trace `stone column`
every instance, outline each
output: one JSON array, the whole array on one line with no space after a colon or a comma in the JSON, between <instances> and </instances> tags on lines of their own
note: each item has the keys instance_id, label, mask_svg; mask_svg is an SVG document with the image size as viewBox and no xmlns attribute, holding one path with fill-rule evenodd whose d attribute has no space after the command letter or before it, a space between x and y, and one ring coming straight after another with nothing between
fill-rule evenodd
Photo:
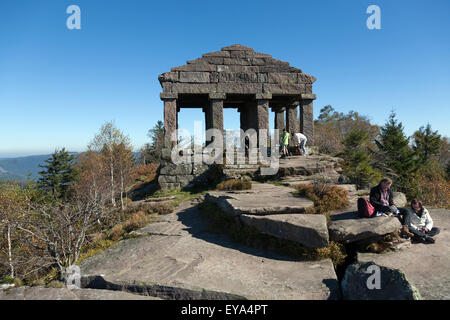
<instances>
[{"instance_id":1,"label":"stone column","mask_svg":"<svg viewBox=\"0 0 450 320\"><path fill-rule=\"evenodd\" d=\"M286 128L287 132L291 133L291 137L289 145L292 146L294 145L293 140L293 136L292 136L294 133L299 132L299 120L297 111L298 107L297 105L286 106Z\"/></svg>"},{"instance_id":2,"label":"stone column","mask_svg":"<svg viewBox=\"0 0 450 320\"><path fill-rule=\"evenodd\" d=\"M276 107L273 109L275 113L275 119L274 128L279 130L281 134L282 130L286 127L285 122L284 114L285 108L281 107Z\"/></svg>"},{"instance_id":3,"label":"stone column","mask_svg":"<svg viewBox=\"0 0 450 320\"><path fill-rule=\"evenodd\" d=\"M165 133L164 131L165 145L166 148L171 148L176 143L170 141L172 133L176 131L177 127L177 93L172 93L162 92L160 95L161 100L164 102L164 125Z\"/></svg>"},{"instance_id":4,"label":"stone column","mask_svg":"<svg viewBox=\"0 0 450 320\"><path fill-rule=\"evenodd\" d=\"M316 94L301 94L300 109L300 130L308 139L308 144L313 146L314 142L314 131L313 108L313 102L316 98Z\"/></svg>"},{"instance_id":5,"label":"stone column","mask_svg":"<svg viewBox=\"0 0 450 320\"><path fill-rule=\"evenodd\" d=\"M266 129L266 134L265 132L267 139L269 136L269 99L273 98L272 97L271 94L263 93L265 94L256 94L256 128L255 128L258 134L258 148L259 146L260 138L259 134L259 130L262 129Z\"/></svg>"},{"instance_id":6,"label":"stone column","mask_svg":"<svg viewBox=\"0 0 450 320\"><path fill-rule=\"evenodd\" d=\"M226 95L225 93L210 93L209 96L210 103L205 109L205 119L206 121L205 126L206 130L213 128L220 130L223 134L223 103L225 99Z\"/></svg>"}]
</instances>

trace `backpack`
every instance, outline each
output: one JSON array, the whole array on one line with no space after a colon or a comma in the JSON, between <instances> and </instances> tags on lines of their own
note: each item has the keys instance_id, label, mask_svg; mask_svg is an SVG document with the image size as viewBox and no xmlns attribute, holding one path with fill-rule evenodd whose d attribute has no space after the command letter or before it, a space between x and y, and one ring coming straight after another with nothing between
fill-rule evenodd
<instances>
[{"instance_id":1,"label":"backpack","mask_svg":"<svg viewBox=\"0 0 450 320\"><path fill-rule=\"evenodd\" d=\"M358 209L358 213L359 217L370 217L374 216L375 210L375 209L367 199L362 198L358 198L357 205Z\"/></svg>"}]
</instances>

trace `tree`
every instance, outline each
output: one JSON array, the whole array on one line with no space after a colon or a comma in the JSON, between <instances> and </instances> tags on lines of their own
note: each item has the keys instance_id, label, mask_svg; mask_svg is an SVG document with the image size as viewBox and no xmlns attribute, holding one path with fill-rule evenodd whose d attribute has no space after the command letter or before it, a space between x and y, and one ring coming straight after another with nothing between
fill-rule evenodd
<instances>
[{"instance_id":1,"label":"tree","mask_svg":"<svg viewBox=\"0 0 450 320\"><path fill-rule=\"evenodd\" d=\"M79 173L79 178L76 185L77 194L83 194L90 197L91 201L97 201L103 205L109 196L110 188L110 182L108 177L109 173L108 166L108 159L105 159L104 155L92 150L88 150L88 151L80 155L76 165Z\"/></svg>"},{"instance_id":2,"label":"tree","mask_svg":"<svg viewBox=\"0 0 450 320\"><path fill-rule=\"evenodd\" d=\"M390 115L388 120L381 130L379 138L376 140L376 144L379 150L376 155L378 159L377 163L383 170L386 173L394 179L395 183L394 187L401 191L405 191L408 183L408 176L417 170L417 165L414 157L415 153L409 145L409 139L405 135L402 123L397 120L394 110Z\"/></svg>"},{"instance_id":3,"label":"tree","mask_svg":"<svg viewBox=\"0 0 450 320\"><path fill-rule=\"evenodd\" d=\"M164 147L164 126L162 121L158 120L154 127L148 131L148 136L151 140L151 144L146 144L142 149L141 147L140 155L144 165L149 163L160 162L162 157L162 150Z\"/></svg>"},{"instance_id":4,"label":"tree","mask_svg":"<svg viewBox=\"0 0 450 320\"><path fill-rule=\"evenodd\" d=\"M39 172L41 177L38 183L40 188L59 198L65 198L68 194L70 188L75 182L77 178L77 172L74 163L75 155L70 155L64 148L59 151L57 150L53 153L51 158L45 160L46 165L41 165L39 166L45 170Z\"/></svg>"},{"instance_id":5,"label":"tree","mask_svg":"<svg viewBox=\"0 0 450 320\"><path fill-rule=\"evenodd\" d=\"M122 210L125 210L124 195L126 192L126 185L131 179L131 175L134 163L132 148L131 144L127 140L123 140L125 141L119 144L120 145L115 146L114 153L115 164L117 173L120 179L120 194L121 206Z\"/></svg>"},{"instance_id":6,"label":"tree","mask_svg":"<svg viewBox=\"0 0 450 320\"><path fill-rule=\"evenodd\" d=\"M101 128L99 133L95 136L91 143L89 144L88 149L98 152L103 154L105 158L108 163L110 183L110 188L111 202L113 206L116 206L115 195L116 176L117 170L115 170L115 165L117 162L117 153L115 149L121 144L123 144L127 146L131 145L129 138L122 133L114 124L113 122L106 122Z\"/></svg>"},{"instance_id":7,"label":"tree","mask_svg":"<svg viewBox=\"0 0 450 320\"><path fill-rule=\"evenodd\" d=\"M24 207L26 202L22 191L19 186L12 184L0 184L0 227L3 229L2 234L6 237L7 247L7 259L11 278L14 278L16 274L15 265L15 260L13 254L14 245L13 244L14 236L19 219L19 214L18 212L20 207Z\"/></svg>"},{"instance_id":8,"label":"tree","mask_svg":"<svg viewBox=\"0 0 450 320\"><path fill-rule=\"evenodd\" d=\"M375 138L379 132L379 127L371 124L368 118L359 114L358 112L351 111L347 114L335 111L333 107L328 105L321 109L318 119L315 123L315 143L319 148L321 152L335 155L343 152L345 147L342 143L345 138L354 130L361 130L367 133L369 137L367 144L372 145Z\"/></svg>"},{"instance_id":9,"label":"tree","mask_svg":"<svg viewBox=\"0 0 450 320\"><path fill-rule=\"evenodd\" d=\"M350 181L356 185L360 189L370 186L381 179L381 173L372 167L373 160L369 146L369 135L365 131L356 129L350 132L348 136L342 141L345 148L342 156L344 160L343 169L344 174L349 177Z\"/></svg>"},{"instance_id":10,"label":"tree","mask_svg":"<svg viewBox=\"0 0 450 320\"><path fill-rule=\"evenodd\" d=\"M424 165L433 157L439 155L440 150L441 146L441 137L437 131L432 131L430 123L426 127L422 127L417 131L413 135L414 144L413 148L418 158L419 165Z\"/></svg>"},{"instance_id":11,"label":"tree","mask_svg":"<svg viewBox=\"0 0 450 320\"><path fill-rule=\"evenodd\" d=\"M51 201L39 201L31 203L27 209L22 211L25 218L17 228L23 232L22 241L27 245L42 253L42 258L36 264L43 268L53 267L57 267L60 280L64 279L66 269L76 264L80 256L81 250L86 240L88 234L94 227L97 221L102 218L104 212L101 204L89 198L83 196L79 196L71 202L63 202L58 199Z\"/></svg>"}]
</instances>

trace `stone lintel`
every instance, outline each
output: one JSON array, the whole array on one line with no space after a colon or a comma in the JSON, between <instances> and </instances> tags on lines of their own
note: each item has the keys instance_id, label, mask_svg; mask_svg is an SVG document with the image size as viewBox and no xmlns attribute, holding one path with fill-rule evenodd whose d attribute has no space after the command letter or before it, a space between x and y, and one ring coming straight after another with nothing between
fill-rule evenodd
<instances>
[{"instance_id":1,"label":"stone lintel","mask_svg":"<svg viewBox=\"0 0 450 320\"><path fill-rule=\"evenodd\" d=\"M170 99L177 99L178 97L178 93L170 92L161 92L160 94L160 98L161 100Z\"/></svg>"},{"instance_id":2,"label":"stone lintel","mask_svg":"<svg viewBox=\"0 0 450 320\"><path fill-rule=\"evenodd\" d=\"M301 99L304 100L315 100L316 98L316 94L304 93L301 94Z\"/></svg>"},{"instance_id":3,"label":"stone lintel","mask_svg":"<svg viewBox=\"0 0 450 320\"><path fill-rule=\"evenodd\" d=\"M276 107L271 107L272 111L274 112L281 113L279 112L283 112L287 109L285 107L275 106Z\"/></svg>"},{"instance_id":4,"label":"stone lintel","mask_svg":"<svg viewBox=\"0 0 450 320\"><path fill-rule=\"evenodd\" d=\"M272 93L256 93L255 95L255 99L258 100L265 100L272 99Z\"/></svg>"},{"instance_id":5,"label":"stone lintel","mask_svg":"<svg viewBox=\"0 0 450 320\"><path fill-rule=\"evenodd\" d=\"M209 95L209 99L212 100L225 100L226 98L226 93L212 92L210 92Z\"/></svg>"}]
</instances>

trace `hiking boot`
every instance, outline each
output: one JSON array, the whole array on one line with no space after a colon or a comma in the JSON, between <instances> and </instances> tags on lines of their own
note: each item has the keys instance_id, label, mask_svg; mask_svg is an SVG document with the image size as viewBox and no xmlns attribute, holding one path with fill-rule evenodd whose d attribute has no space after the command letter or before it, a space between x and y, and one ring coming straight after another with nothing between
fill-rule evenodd
<instances>
[{"instance_id":1,"label":"hiking boot","mask_svg":"<svg viewBox=\"0 0 450 320\"><path fill-rule=\"evenodd\" d=\"M435 243L435 239L433 239L433 238L429 236L425 236L424 239L425 237L425 243L429 243L433 244Z\"/></svg>"},{"instance_id":2,"label":"hiking boot","mask_svg":"<svg viewBox=\"0 0 450 320\"><path fill-rule=\"evenodd\" d=\"M407 225L403 225L401 229L401 235L403 235L407 236L411 238L415 235L414 234L410 232L408 227Z\"/></svg>"}]
</instances>

